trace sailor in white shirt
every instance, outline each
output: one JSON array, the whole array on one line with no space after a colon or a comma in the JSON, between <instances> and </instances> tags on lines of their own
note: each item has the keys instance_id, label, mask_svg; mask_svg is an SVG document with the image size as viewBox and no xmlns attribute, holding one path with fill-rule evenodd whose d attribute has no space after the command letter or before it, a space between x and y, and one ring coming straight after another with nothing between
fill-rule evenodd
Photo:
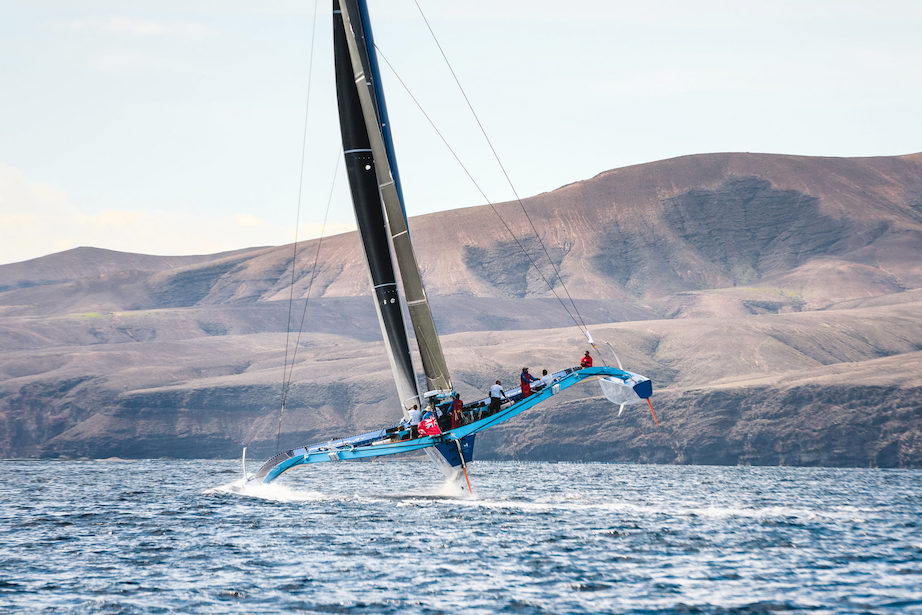
<instances>
[{"instance_id":1,"label":"sailor in white shirt","mask_svg":"<svg viewBox=\"0 0 922 615\"><path fill-rule=\"evenodd\" d=\"M494 385L490 386L490 399L489 412L492 413L499 410L503 399L508 400L499 380L496 380Z\"/></svg>"},{"instance_id":2,"label":"sailor in white shirt","mask_svg":"<svg viewBox=\"0 0 922 615\"><path fill-rule=\"evenodd\" d=\"M418 426L421 421L421 412L416 404L414 404L408 413L408 420L410 427L410 438L414 438L418 437Z\"/></svg>"},{"instance_id":3,"label":"sailor in white shirt","mask_svg":"<svg viewBox=\"0 0 922 615\"><path fill-rule=\"evenodd\" d=\"M535 386L535 390L541 390L550 385L553 380L552 375L548 374L548 372L545 368L542 372L542 377L538 381Z\"/></svg>"}]
</instances>

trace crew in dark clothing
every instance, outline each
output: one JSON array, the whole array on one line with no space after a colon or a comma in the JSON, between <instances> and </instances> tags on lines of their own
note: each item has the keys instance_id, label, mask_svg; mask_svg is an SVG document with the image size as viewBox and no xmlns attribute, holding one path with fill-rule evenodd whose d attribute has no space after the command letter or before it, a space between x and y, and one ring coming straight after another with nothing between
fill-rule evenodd
<instances>
[{"instance_id":1,"label":"crew in dark clothing","mask_svg":"<svg viewBox=\"0 0 922 615\"><path fill-rule=\"evenodd\" d=\"M449 430L451 426L451 420L449 414L449 409L436 406L435 412L440 429L443 433Z\"/></svg>"},{"instance_id":2,"label":"crew in dark clothing","mask_svg":"<svg viewBox=\"0 0 922 615\"><path fill-rule=\"evenodd\" d=\"M590 354L589 350L586 350L584 356L581 358L580 365L581 368L588 368L593 366L593 360Z\"/></svg>"}]
</instances>

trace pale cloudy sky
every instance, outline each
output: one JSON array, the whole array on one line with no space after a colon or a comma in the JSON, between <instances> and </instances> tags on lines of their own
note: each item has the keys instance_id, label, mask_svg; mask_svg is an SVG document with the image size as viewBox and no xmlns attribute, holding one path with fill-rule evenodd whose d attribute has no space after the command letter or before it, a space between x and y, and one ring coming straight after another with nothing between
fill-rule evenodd
<instances>
[{"instance_id":1,"label":"pale cloudy sky","mask_svg":"<svg viewBox=\"0 0 922 615\"><path fill-rule=\"evenodd\" d=\"M343 173L333 180L340 154L331 69L330 0L320 0L311 66L314 0L0 0L0 263L22 260L82 245L156 254L204 253L294 240L308 75L312 74L299 235L316 236L331 201L329 233L351 228L353 222ZM540 0L419 0L520 195L528 196L617 167L687 154L721 151L744 151L843 156L898 155L922 150L922 3L916 1L590 0L580 3ZM467 165L490 200L506 200L512 196L411 0L368 0L379 48ZM385 65L383 74L409 215L483 203L482 198Z\"/></svg>"}]
</instances>

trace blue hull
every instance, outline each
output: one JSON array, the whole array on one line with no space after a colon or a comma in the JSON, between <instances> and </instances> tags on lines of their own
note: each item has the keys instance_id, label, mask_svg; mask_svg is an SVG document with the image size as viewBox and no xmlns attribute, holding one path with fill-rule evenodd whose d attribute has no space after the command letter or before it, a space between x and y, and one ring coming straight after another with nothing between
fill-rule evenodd
<instances>
[{"instance_id":1,"label":"blue hull","mask_svg":"<svg viewBox=\"0 0 922 615\"><path fill-rule=\"evenodd\" d=\"M581 382L602 377L613 377L625 381L636 375L610 367L593 367L584 369L572 368L553 374L554 379L550 385L523 398L520 389L507 390L507 396L514 403L488 416L480 416L473 421L437 436L428 436L394 441L388 440L395 428L377 430L355 436L302 447L280 453L266 462L249 480L270 483L286 471L298 465L338 461L351 461L404 453L435 447L452 467L460 466L461 462L456 441L460 441L465 464L473 459L474 434L504 422L546 400L563 390ZM652 383L645 379L632 387L639 398L646 399L652 395ZM476 416L478 412L482 413L488 405L489 397L465 406L465 412Z\"/></svg>"}]
</instances>

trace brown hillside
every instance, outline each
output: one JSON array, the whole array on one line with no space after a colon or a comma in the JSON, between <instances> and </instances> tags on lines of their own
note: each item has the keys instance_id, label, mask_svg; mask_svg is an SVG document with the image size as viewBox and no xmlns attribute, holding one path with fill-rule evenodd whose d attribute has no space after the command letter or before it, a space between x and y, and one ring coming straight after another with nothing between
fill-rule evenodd
<instances>
[{"instance_id":1,"label":"brown hillside","mask_svg":"<svg viewBox=\"0 0 922 615\"><path fill-rule=\"evenodd\" d=\"M618 421L592 385L561 397L549 411L523 417L481 438L477 454L495 457L640 460L675 462L922 466L922 386L918 373L922 325L922 155L851 159L752 154L709 154L618 169L527 199L524 204L578 308L600 338L614 342L627 366L654 378L664 428L654 431L640 412ZM0 267L0 405L0 455L236 455L242 443L267 447L273 442L292 264L291 245L196 257L156 257L83 249ZM556 369L576 362L584 343L569 318L488 206L418 216L409 222L456 384L466 398L480 393L498 374L510 379L522 364ZM352 233L325 239L298 359L294 397L284 428L291 443L371 427L394 417L394 393L367 289L367 277L356 236ZM550 280L554 274L516 202L496 207ZM295 295L305 295L312 257L297 260ZM299 253L312 255L316 242L306 242Z\"/></svg>"}]
</instances>

